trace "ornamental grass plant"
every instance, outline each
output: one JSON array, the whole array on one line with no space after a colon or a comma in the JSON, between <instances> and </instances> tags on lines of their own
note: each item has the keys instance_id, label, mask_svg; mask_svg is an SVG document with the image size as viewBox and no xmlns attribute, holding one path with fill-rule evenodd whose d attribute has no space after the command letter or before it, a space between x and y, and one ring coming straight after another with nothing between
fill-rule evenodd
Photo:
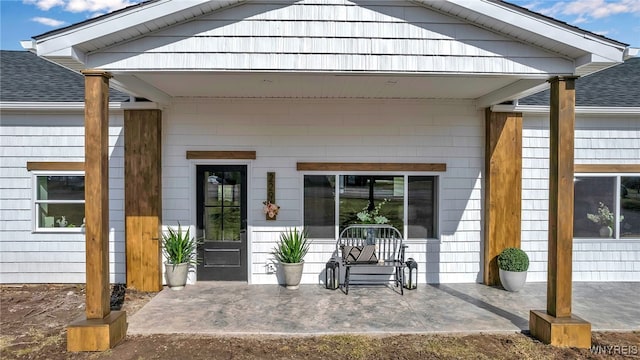
<instances>
[{"instance_id":1,"label":"ornamental grass plant","mask_svg":"<svg viewBox=\"0 0 640 360\"><path fill-rule=\"evenodd\" d=\"M192 237L188 228L186 232L182 231L180 224L179 223L177 229L168 226L168 233L163 235L163 252L166 257L169 264L178 265L176 264L188 263L192 265L197 265L196 251L198 242Z\"/></svg>"},{"instance_id":2,"label":"ornamental grass plant","mask_svg":"<svg viewBox=\"0 0 640 360\"><path fill-rule=\"evenodd\" d=\"M290 228L281 233L279 241L272 254L273 254L278 261L282 263L301 263L309 250L310 242L307 238L307 233L305 229L301 231L296 228Z\"/></svg>"}]
</instances>

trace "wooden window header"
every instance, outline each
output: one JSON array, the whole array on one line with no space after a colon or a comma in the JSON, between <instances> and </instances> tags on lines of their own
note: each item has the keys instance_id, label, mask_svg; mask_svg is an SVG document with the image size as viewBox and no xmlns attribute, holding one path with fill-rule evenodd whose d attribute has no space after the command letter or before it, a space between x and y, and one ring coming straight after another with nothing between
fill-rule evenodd
<instances>
[{"instance_id":1,"label":"wooden window header","mask_svg":"<svg viewBox=\"0 0 640 360\"><path fill-rule=\"evenodd\" d=\"M41 170L46 171L84 171L84 162L27 162L27 171L37 171Z\"/></svg>"},{"instance_id":2,"label":"wooden window header","mask_svg":"<svg viewBox=\"0 0 640 360\"><path fill-rule=\"evenodd\" d=\"M446 163L340 163L318 162L297 162L297 171L402 171L425 172L429 171L444 172L446 171Z\"/></svg>"},{"instance_id":3,"label":"wooden window header","mask_svg":"<svg viewBox=\"0 0 640 360\"><path fill-rule=\"evenodd\" d=\"M186 151L186 159L243 159L256 160L256 151Z\"/></svg>"},{"instance_id":4,"label":"wooden window header","mask_svg":"<svg viewBox=\"0 0 640 360\"><path fill-rule=\"evenodd\" d=\"M640 164L574 164L574 173L640 173Z\"/></svg>"}]
</instances>

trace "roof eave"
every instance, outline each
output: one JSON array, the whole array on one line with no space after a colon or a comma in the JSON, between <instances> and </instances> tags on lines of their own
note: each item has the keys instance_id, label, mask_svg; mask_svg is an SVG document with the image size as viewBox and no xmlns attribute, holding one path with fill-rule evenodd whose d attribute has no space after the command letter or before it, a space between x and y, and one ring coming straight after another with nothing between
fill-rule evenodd
<instances>
[{"instance_id":1,"label":"roof eave","mask_svg":"<svg viewBox=\"0 0 640 360\"><path fill-rule=\"evenodd\" d=\"M34 37L35 41L35 48L39 56L52 57L74 57L82 63L83 59L78 53L85 53L88 45L95 43L97 47L108 46L103 41L109 37L116 36L121 41L143 35L147 32L155 31L142 24L150 24L156 22L169 25L180 22L186 19L198 16L205 11L225 7L246 1L247 0L182 0L178 1L164 0L146 1L136 6L132 6L97 18L43 34Z\"/></svg>"},{"instance_id":2,"label":"roof eave","mask_svg":"<svg viewBox=\"0 0 640 360\"><path fill-rule=\"evenodd\" d=\"M601 60L595 63L605 63L598 70L624 61L625 52L629 45L590 32L541 15L499 0L443 0L439 1L429 0L412 0L415 2L424 4L429 7L445 13L469 19L490 30L499 31L489 25L493 24L500 24L500 28L509 32L523 31L536 40L532 44L544 48L544 44L550 44L546 48L550 51L574 59L577 63L580 59L584 60L590 56ZM576 64L576 68L590 63ZM525 38L520 41L527 41Z\"/></svg>"}]
</instances>

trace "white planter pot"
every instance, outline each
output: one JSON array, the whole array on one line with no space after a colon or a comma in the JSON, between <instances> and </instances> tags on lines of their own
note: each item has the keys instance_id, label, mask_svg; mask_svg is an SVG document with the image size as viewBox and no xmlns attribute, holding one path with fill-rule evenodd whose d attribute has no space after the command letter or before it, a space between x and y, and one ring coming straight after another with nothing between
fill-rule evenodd
<instances>
[{"instance_id":1,"label":"white planter pot","mask_svg":"<svg viewBox=\"0 0 640 360\"><path fill-rule=\"evenodd\" d=\"M613 230L611 227L607 226L602 226L599 231L600 237L607 238L611 238L613 234Z\"/></svg>"},{"instance_id":2,"label":"white planter pot","mask_svg":"<svg viewBox=\"0 0 640 360\"><path fill-rule=\"evenodd\" d=\"M504 289L508 291L515 292L521 290L526 282L527 271L519 272L515 272L499 269L499 275L501 283Z\"/></svg>"},{"instance_id":3,"label":"white planter pot","mask_svg":"<svg viewBox=\"0 0 640 360\"><path fill-rule=\"evenodd\" d=\"M187 277L189 268L189 263L183 263L174 265L169 263L165 263L165 273L167 285L173 290L179 290L183 289L187 281Z\"/></svg>"},{"instance_id":4,"label":"white planter pot","mask_svg":"<svg viewBox=\"0 0 640 360\"><path fill-rule=\"evenodd\" d=\"M287 289L298 289L301 280L303 269L304 262L299 263L281 263L282 268L284 275L285 285Z\"/></svg>"}]
</instances>

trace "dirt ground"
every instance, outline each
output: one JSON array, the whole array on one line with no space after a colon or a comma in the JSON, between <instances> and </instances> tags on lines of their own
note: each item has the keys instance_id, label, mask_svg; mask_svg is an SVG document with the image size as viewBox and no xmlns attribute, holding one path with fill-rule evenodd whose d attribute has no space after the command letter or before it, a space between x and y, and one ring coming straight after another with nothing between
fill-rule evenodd
<instances>
[{"instance_id":1,"label":"dirt ground","mask_svg":"<svg viewBox=\"0 0 640 360\"><path fill-rule=\"evenodd\" d=\"M581 359L640 359L640 331L616 333L593 333L593 344L601 353L583 349L557 348L543 344L523 334L424 335L380 336L353 336L349 335L306 337L269 337L263 336L235 337L180 335L127 336L125 340L113 349L100 353L67 353L65 326L84 315L84 287L69 285L38 285L34 286L0 286L0 359L324 359L328 358L351 359ZM112 307L126 309L128 316L133 314L153 297L155 293L145 293L126 290L122 287L115 287L112 297Z\"/></svg>"}]
</instances>

